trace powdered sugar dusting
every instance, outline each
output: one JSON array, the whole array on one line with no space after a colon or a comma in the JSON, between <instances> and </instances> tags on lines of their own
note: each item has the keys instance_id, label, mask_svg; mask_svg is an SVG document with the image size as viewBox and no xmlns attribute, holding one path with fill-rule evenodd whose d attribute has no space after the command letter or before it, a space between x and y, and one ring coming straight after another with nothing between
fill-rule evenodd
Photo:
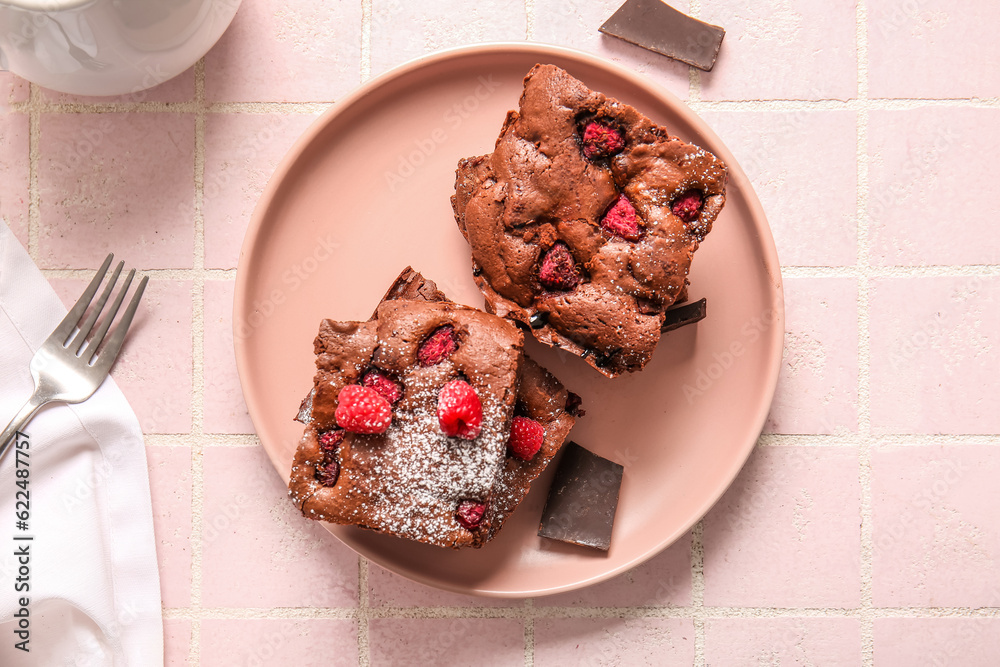
<instances>
[{"instance_id":1,"label":"powdered sugar dusting","mask_svg":"<svg viewBox=\"0 0 1000 667\"><path fill-rule=\"evenodd\" d=\"M485 501L490 497L504 463L510 409L491 396L482 396L484 418L482 431L475 440L448 437L442 433L437 418L437 387L413 387L408 384L407 391L418 391L412 402L420 407L410 411L398 411L383 443L369 448L370 459L369 468L374 490L358 510L372 527L409 538L437 542L460 527L455 517L455 511L460 501L466 499ZM353 447L365 447L361 440L354 440Z\"/></svg>"}]
</instances>

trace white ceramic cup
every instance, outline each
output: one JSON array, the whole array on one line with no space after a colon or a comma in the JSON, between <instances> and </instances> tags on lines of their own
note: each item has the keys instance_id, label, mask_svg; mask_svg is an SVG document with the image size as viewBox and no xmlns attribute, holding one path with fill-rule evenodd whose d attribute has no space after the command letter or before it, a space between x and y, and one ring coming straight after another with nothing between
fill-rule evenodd
<instances>
[{"instance_id":1,"label":"white ceramic cup","mask_svg":"<svg viewBox=\"0 0 1000 667\"><path fill-rule=\"evenodd\" d=\"M47 88L66 93L98 96L134 94L168 80L189 68L214 45L233 19L241 0L0 0L0 67Z\"/></svg>"}]
</instances>

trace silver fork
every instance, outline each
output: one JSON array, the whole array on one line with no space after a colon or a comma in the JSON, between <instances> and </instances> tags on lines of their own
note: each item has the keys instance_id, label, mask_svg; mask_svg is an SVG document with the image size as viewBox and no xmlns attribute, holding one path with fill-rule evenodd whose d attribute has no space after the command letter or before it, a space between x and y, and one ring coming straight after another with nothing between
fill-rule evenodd
<instances>
[{"instance_id":1,"label":"silver fork","mask_svg":"<svg viewBox=\"0 0 1000 667\"><path fill-rule=\"evenodd\" d=\"M102 320L94 333L90 335L119 278L124 262L119 262L112 275L85 319L85 314L107 273L114 256L110 253L89 285L71 310L35 354L30 363L30 371L34 381L34 392L0 436L0 460L14 437L41 406L51 402L79 403L89 398L103 382L120 350L147 283L148 277L142 278L117 326L105 345L101 345L121 305L134 277L135 269L130 270L108 313Z\"/></svg>"}]
</instances>

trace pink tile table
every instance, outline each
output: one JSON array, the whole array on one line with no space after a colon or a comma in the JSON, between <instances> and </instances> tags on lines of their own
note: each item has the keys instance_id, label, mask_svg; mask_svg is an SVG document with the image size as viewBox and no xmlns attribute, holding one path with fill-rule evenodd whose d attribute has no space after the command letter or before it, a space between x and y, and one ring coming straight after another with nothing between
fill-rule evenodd
<instances>
[{"instance_id":1,"label":"pink tile table","mask_svg":"<svg viewBox=\"0 0 1000 667\"><path fill-rule=\"evenodd\" d=\"M1000 8L992 0L771 0L681 0L677 6L729 30L715 72L702 73L597 33L619 0L440 1L413 3L396 0L245 0L228 34L193 70L152 90L112 99L63 96L0 73L0 213L65 300L111 248L151 275L148 298L115 373L145 431L163 597L167 665L790 665L998 665L1000 655L1000 206L994 192L1000 139ZM639 71L686 101L713 126L748 171L769 216L783 268L787 313L786 345L777 394L757 449L722 501L686 536L646 564L592 588L535 600L482 599L427 589L360 558L295 512L257 442L242 399L233 356L231 303L240 245L256 200L282 155L316 116L364 80L430 50L489 40L536 40L584 49Z\"/></svg>"}]
</instances>

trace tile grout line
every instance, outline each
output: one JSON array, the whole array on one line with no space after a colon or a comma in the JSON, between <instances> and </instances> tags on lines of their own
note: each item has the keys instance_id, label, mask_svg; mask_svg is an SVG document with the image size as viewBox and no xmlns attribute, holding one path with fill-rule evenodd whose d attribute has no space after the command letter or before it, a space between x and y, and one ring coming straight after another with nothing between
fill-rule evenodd
<instances>
[{"instance_id":1,"label":"tile grout line","mask_svg":"<svg viewBox=\"0 0 1000 667\"><path fill-rule=\"evenodd\" d=\"M688 70L688 104L698 106L702 104L702 89L701 70L689 65ZM700 18L701 6L701 0L691 0L688 9L688 13L691 17L696 19Z\"/></svg>"},{"instance_id":2,"label":"tile grout line","mask_svg":"<svg viewBox=\"0 0 1000 667\"><path fill-rule=\"evenodd\" d=\"M373 0L361 0L362 15L360 57L360 80L362 84L371 77L371 47L372 25Z\"/></svg>"},{"instance_id":3,"label":"tile grout line","mask_svg":"<svg viewBox=\"0 0 1000 667\"><path fill-rule=\"evenodd\" d=\"M690 563L691 571L691 585L692 593L691 606L693 610L694 636L694 665L701 667L706 664L705 649L706 638L705 633L704 580L704 516L691 529Z\"/></svg>"},{"instance_id":4,"label":"tile grout line","mask_svg":"<svg viewBox=\"0 0 1000 667\"><path fill-rule=\"evenodd\" d=\"M359 667L368 667L370 663L370 635L369 637L371 613L369 590L369 562L364 556L358 555L358 606L356 614L357 622L357 638L359 662Z\"/></svg>"},{"instance_id":5,"label":"tile grout line","mask_svg":"<svg viewBox=\"0 0 1000 667\"><path fill-rule=\"evenodd\" d=\"M40 236L40 193L38 184L40 155L40 108L41 90L32 82L29 86L28 114L29 118L29 166L28 249L29 255L38 266L40 258L39 240Z\"/></svg>"},{"instance_id":6,"label":"tile grout line","mask_svg":"<svg viewBox=\"0 0 1000 667\"><path fill-rule=\"evenodd\" d=\"M868 95L868 9L866 0L858 0L856 7L856 54L858 66L857 81L858 109L856 113L857 149L857 255L858 277L857 287L858 341L858 392L857 397L859 448L858 446L860 531L860 611L859 615L862 663L867 667L873 666L874 646L874 619L876 614L872 605L872 542L873 538L871 486L870 355L869 325L870 321L869 267L870 263L870 240L868 236L869 176L868 122L871 104Z\"/></svg>"},{"instance_id":7,"label":"tile grout line","mask_svg":"<svg viewBox=\"0 0 1000 667\"><path fill-rule=\"evenodd\" d=\"M524 625L523 629L524 659L525 667L534 667L535 647L535 602L534 598L526 598L523 605L520 609L522 616Z\"/></svg>"},{"instance_id":8,"label":"tile grout line","mask_svg":"<svg viewBox=\"0 0 1000 667\"><path fill-rule=\"evenodd\" d=\"M194 441L191 446L192 474L191 604L194 618L192 624L191 662L196 665L201 663L202 578L204 493L204 416L202 399L204 394L204 214L205 76L204 57L195 64L195 142L193 175L194 187L194 239L191 276L192 286L192 373L191 434Z\"/></svg>"},{"instance_id":9,"label":"tile grout line","mask_svg":"<svg viewBox=\"0 0 1000 667\"><path fill-rule=\"evenodd\" d=\"M524 0L525 14L525 41L533 41L535 37L535 8L534 4L535 0Z\"/></svg>"}]
</instances>

